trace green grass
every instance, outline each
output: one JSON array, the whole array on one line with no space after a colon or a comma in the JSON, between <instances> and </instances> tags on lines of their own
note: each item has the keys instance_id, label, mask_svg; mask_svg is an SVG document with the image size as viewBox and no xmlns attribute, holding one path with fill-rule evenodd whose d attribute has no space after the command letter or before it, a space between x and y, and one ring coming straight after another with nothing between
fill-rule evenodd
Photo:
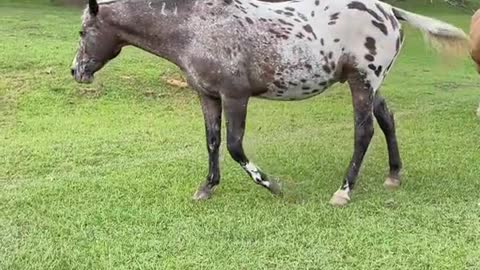
<instances>
[{"instance_id":1,"label":"green grass","mask_svg":"<svg viewBox=\"0 0 480 270\"><path fill-rule=\"evenodd\" d=\"M396 116L401 153L404 163L404 187L394 194L384 191L382 184L388 170L385 142L378 126L350 205L344 209L335 209L326 204L340 183L352 153L353 131L351 100L347 88L339 86L316 98L299 102L252 101L249 112L245 145L249 157L268 173L281 178L285 186L285 198L276 198L254 184L229 157L223 144L221 153L222 183L211 200L201 203L191 202L191 196L206 174L207 157L202 117L198 101L192 91L168 87L164 79L179 74L178 69L169 63L130 47L97 75L97 82L91 86L77 85L69 76L69 67L76 49L80 19L79 10L37 5L0 3L0 269L480 269L480 120L474 115L480 96L478 76L468 60L452 67L444 65L424 44L419 33L407 27L406 45L382 90ZM469 15L425 7L420 10L463 27L468 25Z\"/></svg>"}]
</instances>

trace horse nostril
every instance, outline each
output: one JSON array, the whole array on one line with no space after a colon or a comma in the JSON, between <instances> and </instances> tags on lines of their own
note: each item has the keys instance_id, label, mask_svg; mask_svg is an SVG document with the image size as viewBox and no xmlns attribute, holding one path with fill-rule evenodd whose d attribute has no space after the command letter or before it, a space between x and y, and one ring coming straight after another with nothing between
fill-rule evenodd
<instances>
[{"instance_id":1,"label":"horse nostril","mask_svg":"<svg viewBox=\"0 0 480 270\"><path fill-rule=\"evenodd\" d=\"M75 69L71 68L71 75L74 76L75 74Z\"/></svg>"}]
</instances>

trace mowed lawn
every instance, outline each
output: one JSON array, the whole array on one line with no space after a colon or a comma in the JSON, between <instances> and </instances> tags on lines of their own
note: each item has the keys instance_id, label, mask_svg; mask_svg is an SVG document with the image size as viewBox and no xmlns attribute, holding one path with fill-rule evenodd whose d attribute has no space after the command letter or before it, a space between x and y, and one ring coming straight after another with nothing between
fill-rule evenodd
<instances>
[{"instance_id":1,"label":"mowed lawn","mask_svg":"<svg viewBox=\"0 0 480 270\"><path fill-rule=\"evenodd\" d=\"M81 10L56 7L2 2L0 6L0 269L458 269L480 269L480 119L474 115L480 99L480 79L468 60L452 65L441 61L434 52L426 48L420 33L407 27L406 45L382 90L396 116L399 141L404 167L402 190L392 193L384 190L382 184L388 170L386 146L378 124L350 205L342 210L328 206L328 199L340 185L353 149L353 122L351 100L348 89L340 84L321 96L299 102L279 102L252 100L248 116L245 146L248 156L266 172L281 179L285 194L283 198L274 197L253 183L229 156L224 143L221 150L222 181L212 200L200 203L192 202L191 197L206 175L207 157L202 116L198 100L191 90L167 86L166 79L180 77L179 69L165 61L130 47L97 75L96 83L88 86L78 85L70 78L69 69L77 46ZM470 15L448 11L445 7L408 6L415 11L435 16L467 29Z\"/></svg>"}]
</instances>

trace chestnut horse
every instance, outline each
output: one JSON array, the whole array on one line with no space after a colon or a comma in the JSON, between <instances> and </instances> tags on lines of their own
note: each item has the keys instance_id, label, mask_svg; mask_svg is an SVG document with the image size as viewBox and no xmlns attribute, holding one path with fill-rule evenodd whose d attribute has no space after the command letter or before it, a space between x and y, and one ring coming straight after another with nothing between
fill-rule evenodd
<instances>
[{"instance_id":1,"label":"chestnut horse","mask_svg":"<svg viewBox=\"0 0 480 270\"><path fill-rule=\"evenodd\" d=\"M470 30L470 44L471 42L470 54L472 58L475 63L477 71L480 73L480 9L474 13L474 14L471 19Z\"/></svg>"},{"instance_id":2,"label":"chestnut horse","mask_svg":"<svg viewBox=\"0 0 480 270\"><path fill-rule=\"evenodd\" d=\"M470 36L471 48L470 53L471 57L475 63L476 68L478 73L480 73L480 9L478 9L474 14L472 17L470 27ZM477 110L477 116L480 117L480 104Z\"/></svg>"}]
</instances>

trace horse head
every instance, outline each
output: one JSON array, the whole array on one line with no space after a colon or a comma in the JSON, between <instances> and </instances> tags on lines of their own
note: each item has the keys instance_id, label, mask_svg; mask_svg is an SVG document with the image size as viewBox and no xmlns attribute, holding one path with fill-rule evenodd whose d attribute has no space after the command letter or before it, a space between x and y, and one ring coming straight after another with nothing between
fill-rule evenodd
<instances>
[{"instance_id":1,"label":"horse head","mask_svg":"<svg viewBox=\"0 0 480 270\"><path fill-rule=\"evenodd\" d=\"M108 11L102 12L102 6L97 3L97 0L90 0L82 18L82 25L80 33L80 37L79 46L71 68L71 73L77 82L82 83L91 83L94 77L94 73L101 69L106 63L117 56L120 52L123 44L120 39L113 30L107 19Z\"/></svg>"}]
</instances>

